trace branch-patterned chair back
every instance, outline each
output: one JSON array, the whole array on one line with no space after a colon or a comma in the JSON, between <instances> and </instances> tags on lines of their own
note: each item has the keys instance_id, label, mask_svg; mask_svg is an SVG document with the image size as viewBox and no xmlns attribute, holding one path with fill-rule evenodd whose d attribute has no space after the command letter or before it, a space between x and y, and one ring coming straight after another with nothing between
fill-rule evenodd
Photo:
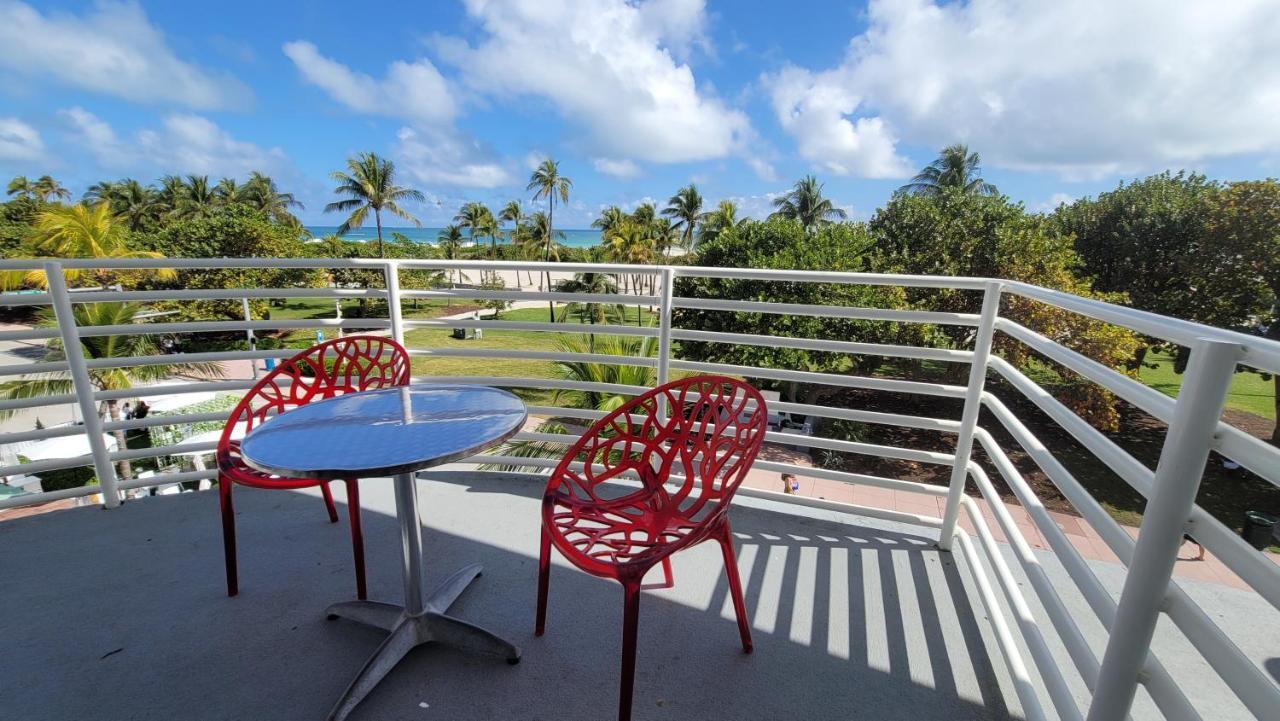
<instances>
[{"instance_id":1,"label":"branch-patterned chair back","mask_svg":"<svg viewBox=\"0 0 1280 721\"><path fill-rule=\"evenodd\" d=\"M743 381L723 376L698 376L675 381L640 395L597 422L572 446L553 473L544 495L544 520L560 550L590 565L643 564L650 552L698 542L723 514L758 453L767 428L767 408L759 391ZM633 483L608 486L609 482L628 478ZM635 488L634 479L638 477L641 487Z\"/></svg>"},{"instance_id":2,"label":"branch-patterned chair back","mask_svg":"<svg viewBox=\"0 0 1280 721\"><path fill-rule=\"evenodd\" d=\"M231 413L219 443L217 452L219 467L224 470L244 466L239 460L239 440L231 438L233 433L248 432L272 416L309 403L343 394L409 384L410 378L410 361L407 351L392 339L374 336L348 336L315 345L282 362L247 392Z\"/></svg>"}]
</instances>

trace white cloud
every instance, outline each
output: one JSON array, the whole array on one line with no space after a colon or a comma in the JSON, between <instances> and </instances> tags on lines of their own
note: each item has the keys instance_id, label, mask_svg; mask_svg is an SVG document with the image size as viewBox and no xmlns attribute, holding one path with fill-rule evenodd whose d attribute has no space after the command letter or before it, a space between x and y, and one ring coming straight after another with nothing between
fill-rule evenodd
<instances>
[{"instance_id":1,"label":"white cloud","mask_svg":"<svg viewBox=\"0 0 1280 721\"><path fill-rule=\"evenodd\" d=\"M14 117L0 118L0 160L15 161L34 161L43 158L44 145L39 133L34 127Z\"/></svg>"},{"instance_id":2,"label":"white cloud","mask_svg":"<svg viewBox=\"0 0 1280 721\"><path fill-rule=\"evenodd\" d=\"M51 12L44 14L26 3L0 1L0 65L31 76L51 76L65 84L137 102L154 103L175 103L198 109L238 107L251 101L249 88L228 75L212 73L179 59L168 46L162 33L150 23L138 4L100 1L85 16Z\"/></svg>"},{"instance_id":3,"label":"white cloud","mask_svg":"<svg viewBox=\"0 0 1280 721\"><path fill-rule=\"evenodd\" d=\"M1228 3L1169 3L1162 0L1086 0L1068 3L1028 3L1015 0L974 0L942 4L927 0L874 0L868 8L868 30L852 39L840 65L822 72L790 67L764 78L780 123L796 140L800 153L820 168L851 175L876 175L902 169L898 141L935 148L957 141L967 142L991 164L1022 170L1051 170L1076 179L1155 165L1280 150L1280 44L1280 5L1271 0L1240 0Z\"/></svg>"},{"instance_id":4,"label":"white cloud","mask_svg":"<svg viewBox=\"0 0 1280 721\"><path fill-rule=\"evenodd\" d=\"M1061 205L1073 203L1077 199L1073 195L1061 192L1055 192L1046 200L1032 205L1032 210L1038 212L1052 212Z\"/></svg>"},{"instance_id":5,"label":"white cloud","mask_svg":"<svg viewBox=\"0 0 1280 721\"><path fill-rule=\"evenodd\" d=\"M314 44L306 41L295 41L284 44L283 51L293 62L306 81L320 88L336 101L357 112L401 118L422 125L438 125L450 123L458 113L458 105L446 80L429 60L424 58L411 62L398 61L391 63L382 79L376 79L366 74L354 71L345 65L322 55Z\"/></svg>"},{"instance_id":6,"label":"white cloud","mask_svg":"<svg viewBox=\"0 0 1280 721\"><path fill-rule=\"evenodd\" d=\"M395 154L406 173L424 183L487 188L497 187L513 182L513 176L504 165L488 159L489 154L485 149L453 132L403 127L397 132L398 142Z\"/></svg>"},{"instance_id":7,"label":"white cloud","mask_svg":"<svg viewBox=\"0 0 1280 721\"><path fill-rule=\"evenodd\" d=\"M593 166L595 170L601 173L619 178L632 178L640 175L640 169L638 165L629 159L597 158L593 160Z\"/></svg>"},{"instance_id":8,"label":"white cloud","mask_svg":"<svg viewBox=\"0 0 1280 721\"><path fill-rule=\"evenodd\" d=\"M637 5L619 0L545 0L539 3L516 0L466 0L467 11L487 35L475 47L450 38L436 43L437 50L475 89L499 99L518 96L549 99L568 122L585 128L585 150L598 156L618 159L635 158L665 163L722 158L737 151L751 131L745 115L698 88L691 67L674 59L672 53L700 38L705 17L702 2L687 1ZM662 9L672 11L658 18Z\"/></svg>"},{"instance_id":9,"label":"white cloud","mask_svg":"<svg viewBox=\"0 0 1280 721\"><path fill-rule=\"evenodd\" d=\"M761 180L772 182L777 180L777 174L773 165L764 159L754 155L747 155L744 159L747 164Z\"/></svg>"},{"instance_id":10,"label":"white cloud","mask_svg":"<svg viewBox=\"0 0 1280 721\"><path fill-rule=\"evenodd\" d=\"M139 130L132 139L122 139L109 124L83 108L75 107L59 112L72 126L72 139L85 148L104 170L123 172L137 171L241 177L255 170L270 174L287 174L293 169L282 150L277 147L265 149L251 142L236 139L212 121L200 115L185 113L174 113L163 117L160 128Z\"/></svg>"}]
</instances>

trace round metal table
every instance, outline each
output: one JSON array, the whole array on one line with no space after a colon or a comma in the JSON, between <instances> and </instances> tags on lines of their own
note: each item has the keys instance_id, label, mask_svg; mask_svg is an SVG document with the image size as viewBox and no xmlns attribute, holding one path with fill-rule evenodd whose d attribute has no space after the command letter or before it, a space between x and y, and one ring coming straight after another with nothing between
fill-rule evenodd
<instances>
[{"instance_id":1,"label":"round metal table","mask_svg":"<svg viewBox=\"0 0 1280 721\"><path fill-rule=\"evenodd\" d=\"M452 575L425 599L422 592L421 539L415 471L465 458L509 438L521 429L528 415L520 399L505 390L476 386L431 385L398 387L345 395L305 405L270 419L244 437L240 448L247 464L261 471L296 478L331 479L393 477L397 515L401 533L405 598L404 606L370 601L342 602L327 608L329 618L345 618L390 632L338 701L328 718L333 721L345 718L411 649L435 640L477 652L501 655L513 664L520 660L519 648L490 632L446 613L451 604L482 571L480 564L471 564Z\"/></svg>"}]
</instances>

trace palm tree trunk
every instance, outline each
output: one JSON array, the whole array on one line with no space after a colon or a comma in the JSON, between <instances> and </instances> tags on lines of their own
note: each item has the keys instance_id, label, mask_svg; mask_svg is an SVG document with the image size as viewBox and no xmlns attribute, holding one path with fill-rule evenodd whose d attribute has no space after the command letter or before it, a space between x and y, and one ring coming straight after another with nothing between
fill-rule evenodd
<instances>
[{"instance_id":1,"label":"palm tree trunk","mask_svg":"<svg viewBox=\"0 0 1280 721\"><path fill-rule=\"evenodd\" d=\"M121 480L128 480L133 477L131 465L130 461L126 460L118 461L117 472ZM106 400L108 415L112 421L121 421L119 405L117 400ZM123 430L117 430L112 433L116 439L119 451L123 451L127 449L127 443L126 432Z\"/></svg>"},{"instance_id":2,"label":"palm tree trunk","mask_svg":"<svg viewBox=\"0 0 1280 721\"><path fill-rule=\"evenodd\" d=\"M385 258L382 234L382 228L380 220L380 209L375 207L375 218L377 229L377 235L379 255L380 258Z\"/></svg>"},{"instance_id":3,"label":"palm tree trunk","mask_svg":"<svg viewBox=\"0 0 1280 721\"><path fill-rule=\"evenodd\" d=\"M544 249L544 262L549 263L549 255L554 236L553 224L554 210L554 188L548 196L549 205L548 222L548 235ZM554 306L554 301L549 301L549 310L550 322L555 323ZM549 269L546 270L547 287L549 292L551 287L551 278Z\"/></svg>"}]
</instances>

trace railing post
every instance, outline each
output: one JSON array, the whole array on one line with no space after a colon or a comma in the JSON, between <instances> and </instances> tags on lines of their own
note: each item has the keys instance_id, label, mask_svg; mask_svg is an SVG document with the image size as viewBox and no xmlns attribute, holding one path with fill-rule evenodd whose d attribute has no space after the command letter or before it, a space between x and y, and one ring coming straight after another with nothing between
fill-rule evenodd
<instances>
[{"instance_id":1,"label":"railing post","mask_svg":"<svg viewBox=\"0 0 1280 721\"><path fill-rule=\"evenodd\" d=\"M670 362L671 332L673 288L675 272L673 267L664 265L661 269L661 288L659 302L659 335L658 340L656 382L660 386L669 381Z\"/></svg>"},{"instance_id":2,"label":"railing post","mask_svg":"<svg viewBox=\"0 0 1280 721\"><path fill-rule=\"evenodd\" d=\"M954 465L950 476L949 487L938 546L943 550L950 550L968 474L968 462L971 457L974 433L980 413L989 357L991 352L995 325L1000 303L1003 285L995 280L988 284L984 293L981 314L977 328L960 428L957 437Z\"/></svg>"},{"instance_id":3,"label":"railing post","mask_svg":"<svg viewBox=\"0 0 1280 721\"><path fill-rule=\"evenodd\" d=\"M1104 655L1087 721L1120 721L1128 715L1159 616L1163 608L1172 573L1195 500L1234 371L1243 349L1236 344L1202 338L1192 352L1166 435L1129 567Z\"/></svg>"},{"instance_id":4,"label":"railing post","mask_svg":"<svg viewBox=\"0 0 1280 721\"><path fill-rule=\"evenodd\" d=\"M104 438L103 425L94 396L94 389L85 360L70 298L60 262L45 262L44 267L52 305L58 324L62 342L76 398L82 417L105 507L110 508L118 507L121 503L114 469Z\"/></svg>"},{"instance_id":5,"label":"railing post","mask_svg":"<svg viewBox=\"0 0 1280 721\"><path fill-rule=\"evenodd\" d=\"M392 338L400 345L404 346L404 337L400 299L399 279L398 277L399 267L393 260L385 264L384 268L388 307Z\"/></svg>"},{"instance_id":6,"label":"railing post","mask_svg":"<svg viewBox=\"0 0 1280 721\"><path fill-rule=\"evenodd\" d=\"M257 350L255 333L252 328L246 328L246 338L251 352ZM252 321L252 318L249 299L246 297L242 297L242 305L243 315L246 322ZM250 358L252 378L257 381L259 375L256 358Z\"/></svg>"}]
</instances>

